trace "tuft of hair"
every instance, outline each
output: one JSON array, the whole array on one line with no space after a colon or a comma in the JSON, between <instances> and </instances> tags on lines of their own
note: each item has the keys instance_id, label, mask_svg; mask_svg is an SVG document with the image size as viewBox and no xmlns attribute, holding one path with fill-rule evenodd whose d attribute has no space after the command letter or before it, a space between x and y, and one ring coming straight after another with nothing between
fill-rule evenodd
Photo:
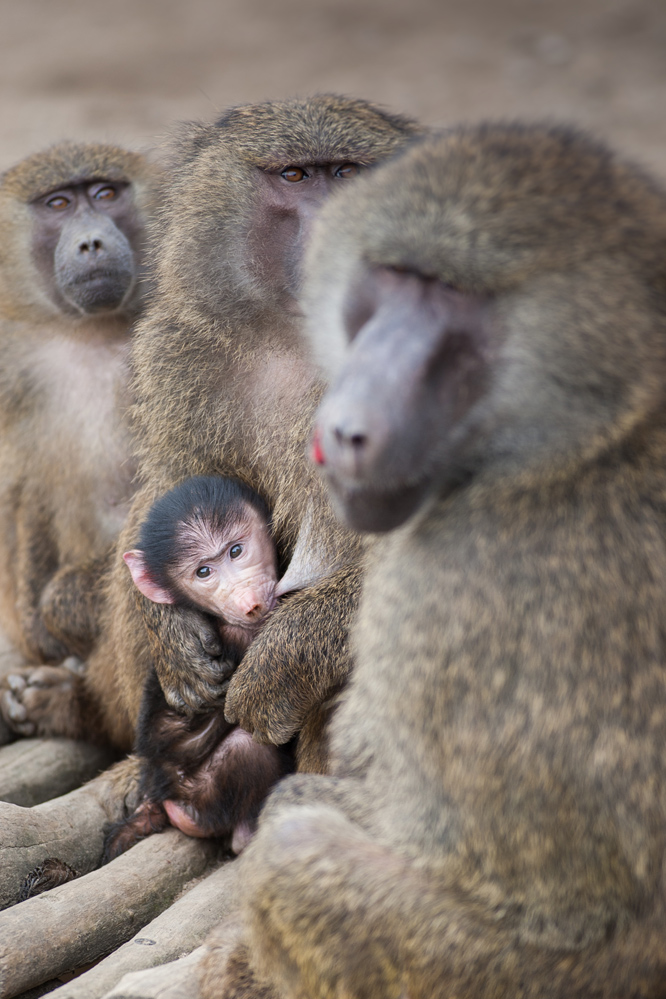
<instances>
[{"instance_id":1,"label":"tuft of hair","mask_svg":"<svg viewBox=\"0 0 666 999\"><path fill-rule=\"evenodd\" d=\"M58 188L87 181L104 180L125 183L147 182L153 170L142 155L111 144L62 142L42 152L33 154L5 171L0 178L1 189L20 201L28 203Z\"/></svg>"},{"instance_id":2,"label":"tuft of hair","mask_svg":"<svg viewBox=\"0 0 666 999\"><path fill-rule=\"evenodd\" d=\"M172 571L191 555L193 546L192 531L199 540L202 533L224 535L244 517L248 505L270 526L270 512L266 503L258 493L242 482L231 477L213 476L195 476L185 480L158 499L151 508L141 527L138 546L143 553L146 567L153 581L164 588L170 589Z\"/></svg>"}]
</instances>

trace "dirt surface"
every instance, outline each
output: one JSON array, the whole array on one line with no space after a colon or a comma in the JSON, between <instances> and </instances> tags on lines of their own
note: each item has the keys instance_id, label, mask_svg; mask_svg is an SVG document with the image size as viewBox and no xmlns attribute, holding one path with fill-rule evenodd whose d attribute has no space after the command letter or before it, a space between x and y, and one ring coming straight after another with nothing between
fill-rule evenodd
<instances>
[{"instance_id":1,"label":"dirt surface","mask_svg":"<svg viewBox=\"0 0 666 999\"><path fill-rule=\"evenodd\" d=\"M186 118L213 119L226 105L331 90L366 97L438 125L486 117L566 119L592 129L666 177L666 2L660 0L341 0L0 0L0 169L61 138L102 139L144 148L153 145L175 120Z\"/></svg>"}]
</instances>

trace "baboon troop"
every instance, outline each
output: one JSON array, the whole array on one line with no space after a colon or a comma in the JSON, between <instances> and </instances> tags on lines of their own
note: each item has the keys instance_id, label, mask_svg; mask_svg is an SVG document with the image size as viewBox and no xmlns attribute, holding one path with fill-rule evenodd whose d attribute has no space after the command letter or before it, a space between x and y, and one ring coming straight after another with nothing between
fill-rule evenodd
<instances>
[{"instance_id":1,"label":"baboon troop","mask_svg":"<svg viewBox=\"0 0 666 999\"><path fill-rule=\"evenodd\" d=\"M114 557L100 624L101 633L82 678L62 669L47 688L30 670L16 678L18 710L25 711L38 734L109 739L121 748L131 749L144 681L152 665L170 707L190 712L225 701L225 716L261 740L283 745L300 732L297 756L308 769L326 768L324 720L349 671L348 624L358 598L362 545L357 535L341 526L331 512L325 490L305 457L311 422L322 387L301 335L301 315L297 300L302 249L316 211L331 191L352 182L355 174L394 152L418 131L416 124L360 101L327 96L236 108L211 125L193 125L175 137L153 234L153 296L133 335L133 421L140 487ZM313 579L296 580L294 596L277 608L232 677L214 620L195 609L155 604L136 593L120 554L134 547L138 526L157 496L191 475L229 475L245 482L262 495L270 508L280 570L287 568L303 524L319 568Z\"/></svg>"},{"instance_id":2,"label":"baboon troop","mask_svg":"<svg viewBox=\"0 0 666 999\"><path fill-rule=\"evenodd\" d=\"M0 178L0 327L5 359L0 377L0 635L13 650L0 695L1 719L14 735L67 736L138 753L139 791L107 832L106 861L170 823L189 836L216 836L239 857L239 880L229 917L210 935L197 972L201 999L494 999L502 997L665 997L666 705L666 194L649 176L589 137L563 126L482 123L436 133L360 99L324 95L235 107L211 124L183 124L160 153L148 157L108 146L63 144L24 161Z\"/></svg>"}]
</instances>

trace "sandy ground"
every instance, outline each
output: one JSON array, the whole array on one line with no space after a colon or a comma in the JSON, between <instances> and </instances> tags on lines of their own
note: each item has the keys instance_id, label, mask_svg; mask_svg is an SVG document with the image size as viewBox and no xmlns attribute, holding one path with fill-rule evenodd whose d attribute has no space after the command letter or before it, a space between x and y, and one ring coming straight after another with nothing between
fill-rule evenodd
<instances>
[{"instance_id":1,"label":"sandy ground","mask_svg":"<svg viewBox=\"0 0 666 999\"><path fill-rule=\"evenodd\" d=\"M212 119L228 104L333 90L366 97L437 125L492 116L567 119L591 128L666 177L666 0L0 0L0 169L60 138L105 139L140 148L151 147L176 119Z\"/></svg>"}]
</instances>

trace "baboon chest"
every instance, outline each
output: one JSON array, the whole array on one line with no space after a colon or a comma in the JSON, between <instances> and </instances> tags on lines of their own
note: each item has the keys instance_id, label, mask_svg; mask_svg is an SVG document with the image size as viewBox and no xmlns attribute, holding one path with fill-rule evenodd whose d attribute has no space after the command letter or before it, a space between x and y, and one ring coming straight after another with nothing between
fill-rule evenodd
<instances>
[{"instance_id":1,"label":"baboon chest","mask_svg":"<svg viewBox=\"0 0 666 999\"><path fill-rule=\"evenodd\" d=\"M50 339L40 346L34 369L35 405L42 428L41 438L45 451L44 460L53 465L53 480L57 491L72 494L65 508L74 511L73 515L96 521L95 530L112 539L126 518L133 468L129 458L129 439L125 416L128 400L128 343L122 340L77 341L63 336Z\"/></svg>"},{"instance_id":2,"label":"baboon chest","mask_svg":"<svg viewBox=\"0 0 666 999\"><path fill-rule=\"evenodd\" d=\"M313 393L315 378L312 366L296 353L267 353L238 374L233 383L233 392L222 402L229 443L237 458L273 468L277 454L281 458L292 453L302 460L302 426L314 408Z\"/></svg>"}]
</instances>

